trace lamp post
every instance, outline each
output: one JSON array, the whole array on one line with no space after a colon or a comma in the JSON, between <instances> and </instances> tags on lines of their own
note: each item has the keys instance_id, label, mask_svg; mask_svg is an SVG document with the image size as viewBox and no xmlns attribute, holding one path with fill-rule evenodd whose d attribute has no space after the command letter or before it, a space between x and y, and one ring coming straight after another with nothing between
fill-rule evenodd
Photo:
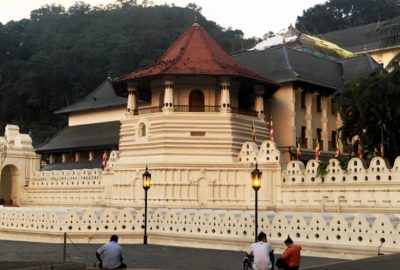
<instances>
[{"instance_id":1,"label":"lamp post","mask_svg":"<svg viewBox=\"0 0 400 270\"><path fill-rule=\"evenodd\" d=\"M251 173L252 182L252 186L255 192L255 242L257 242L258 226L258 190L260 189L261 185L261 180L262 172L258 169L258 165L256 162L255 168Z\"/></svg>"},{"instance_id":2,"label":"lamp post","mask_svg":"<svg viewBox=\"0 0 400 270\"><path fill-rule=\"evenodd\" d=\"M145 191L145 214L144 235L144 244L147 245L147 192L150 187L151 175L148 170L147 165L145 171L142 175L143 183L143 188Z\"/></svg>"}]
</instances>

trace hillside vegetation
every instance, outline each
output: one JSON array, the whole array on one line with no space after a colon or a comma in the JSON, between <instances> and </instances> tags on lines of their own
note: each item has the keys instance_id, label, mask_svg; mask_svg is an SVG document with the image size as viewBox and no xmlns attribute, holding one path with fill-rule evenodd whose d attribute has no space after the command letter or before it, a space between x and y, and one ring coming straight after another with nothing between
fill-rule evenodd
<instances>
[{"instance_id":1,"label":"hillside vegetation","mask_svg":"<svg viewBox=\"0 0 400 270\"><path fill-rule=\"evenodd\" d=\"M31 132L36 142L40 142L52 135L67 123L65 118L53 114L54 111L80 100L106 79L109 71L114 77L151 64L190 26L196 17L198 21L208 32L229 54L256 43L256 39L244 39L242 31L222 28L213 21L209 21L200 13L202 9L191 3L185 8L170 6L147 6L145 1L139 5L134 1L118 1L114 4L104 7L96 7L80 2L67 9L56 5L48 5L31 12L30 19L10 22L4 25L0 24L0 131L7 123L18 124L23 132Z\"/></svg>"}]
</instances>

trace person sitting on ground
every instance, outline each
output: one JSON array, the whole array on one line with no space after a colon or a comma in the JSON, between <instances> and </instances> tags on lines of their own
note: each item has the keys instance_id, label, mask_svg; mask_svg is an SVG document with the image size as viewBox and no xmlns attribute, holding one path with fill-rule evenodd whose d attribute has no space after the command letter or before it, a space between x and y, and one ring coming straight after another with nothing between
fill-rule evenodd
<instances>
[{"instance_id":1,"label":"person sitting on ground","mask_svg":"<svg viewBox=\"0 0 400 270\"><path fill-rule=\"evenodd\" d=\"M287 247L287 249L282 253L281 257L277 260L276 265L279 269L290 270L298 270L300 265L300 259L301 255L300 253L301 249L301 245L294 245L293 240L292 240L289 235L288 237L284 242Z\"/></svg>"},{"instance_id":2,"label":"person sitting on ground","mask_svg":"<svg viewBox=\"0 0 400 270\"><path fill-rule=\"evenodd\" d=\"M272 268L272 264L270 259L270 255L273 254L272 246L268 243L267 242L267 237L265 233L264 232L260 232L257 237L258 241L258 242L252 244L247 252L248 255L252 255L254 257L253 266L252 266L254 270L268 270Z\"/></svg>"},{"instance_id":3,"label":"person sitting on ground","mask_svg":"<svg viewBox=\"0 0 400 270\"><path fill-rule=\"evenodd\" d=\"M96 256L99 261L100 261L99 268L119 269L123 269L127 267L127 266L124 262L123 264L122 250L121 246L118 243L118 236L116 235L112 235L109 243L105 244L96 251Z\"/></svg>"}]
</instances>

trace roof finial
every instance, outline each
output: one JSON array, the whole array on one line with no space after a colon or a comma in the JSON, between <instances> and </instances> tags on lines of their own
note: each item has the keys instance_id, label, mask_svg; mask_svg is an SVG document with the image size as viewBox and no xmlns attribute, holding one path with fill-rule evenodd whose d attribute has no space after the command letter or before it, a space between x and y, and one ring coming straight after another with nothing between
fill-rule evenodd
<instances>
[{"instance_id":1,"label":"roof finial","mask_svg":"<svg viewBox=\"0 0 400 270\"><path fill-rule=\"evenodd\" d=\"M112 81L111 72L112 71L108 71L107 74L107 79L110 83Z\"/></svg>"},{"instance_id":2,"label":"roof finial","mask_svg":"<svg viewBox=\"0 0 400 270\"><path fill-rule=\"evenodd\" d=\"M199 26L198 22L198 18L199 17L195 16L193 21L194 21L193 25L191 26Z\"/></svg>"}]
</instances>

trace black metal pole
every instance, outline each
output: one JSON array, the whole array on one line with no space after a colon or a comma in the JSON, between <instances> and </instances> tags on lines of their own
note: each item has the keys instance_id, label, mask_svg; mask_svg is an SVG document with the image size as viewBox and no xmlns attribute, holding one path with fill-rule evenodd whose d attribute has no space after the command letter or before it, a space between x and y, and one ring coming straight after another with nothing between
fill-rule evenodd
<instances>
[{"instance_id":1,"label":"black metal pole","mask_svg":"<svg viewBox=\"0 0 400 270\"><path fill-rule=\"evenodd\" d=\"M145 189L145 218L144 216L145 220L144 233L144 244L147 245L147 189Z\"/></svg>"},{"instance_id":2,"label":"black metal pole","mask_svg":"<svg viewBox=\"0 0 400 270\"><path fill-rule=\"evenodd\" d=\"M257 242L258 238L257 240L258 232L258 190L255 190L255 242Z\"/></svg>"},{"instance_id":3,"label":"black metal pole","mask_svg":"<svg viewBox=\"0 0 400 270\"><path fill-rule=\"evenodd\" d=\"M67 262L66 261L66 246L67 234L68 233L64 232L64 237L63 241L64 239L63 248L63 263Z\"/></svg>"}]
</instances>

